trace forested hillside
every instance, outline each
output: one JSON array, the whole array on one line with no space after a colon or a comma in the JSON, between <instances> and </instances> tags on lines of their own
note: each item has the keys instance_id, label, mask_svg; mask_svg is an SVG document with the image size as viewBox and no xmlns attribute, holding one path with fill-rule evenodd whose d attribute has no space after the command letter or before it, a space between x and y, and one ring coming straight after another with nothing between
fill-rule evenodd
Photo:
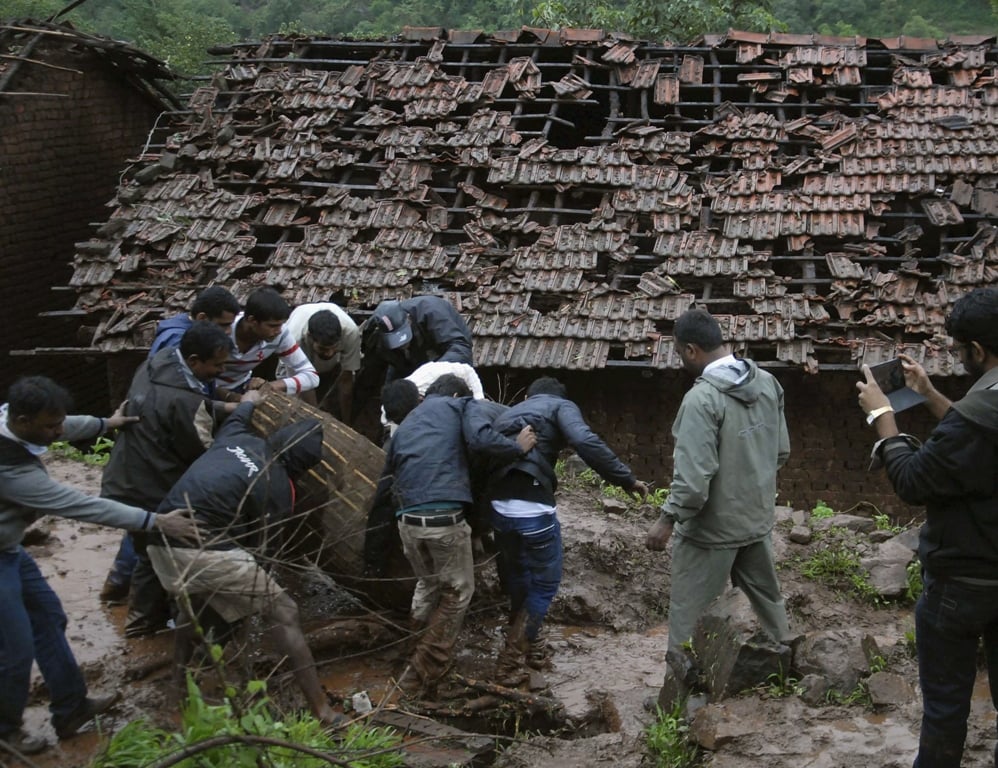
<instances>
[{"instance_id":1,"label":"forested hillside","mask_svg":"<svg viewBox=\"0 0 998 768\"><path fill-rule=\"evenodd\" d=\"M669 39L683 43L704 32L722 32L730 28L757 31L815 32L838 35L889 36L903 35L942 38L953 34L994 33L998 28L998 0L745 0L485 0L234 0L85 0L58 17L80 28L130 42L168 61L181 73L199 72L208 45L243 39L255 39L274 32L357 37L389 37L406 25L491 30L515 28L525 24L546 27L574 26L613 29L646 39ZM0 18L50 18L67 8L70 0L0 0Z\"/></svg>"}]
</instances>

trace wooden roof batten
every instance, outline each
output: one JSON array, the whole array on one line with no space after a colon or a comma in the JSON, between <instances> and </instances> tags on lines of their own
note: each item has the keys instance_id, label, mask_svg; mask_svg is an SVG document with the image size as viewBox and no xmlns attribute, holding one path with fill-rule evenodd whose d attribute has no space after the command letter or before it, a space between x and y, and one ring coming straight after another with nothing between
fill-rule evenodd
<instances>
[{"instance_id":1,"label":"wooden roof batten","mask_svg":"<svg viewBox=\"0 0 998 768\"><path fill-rule=\"evenodd\" d=\"M201 287L221 281L242 295L261 283L275 284L294 303L333 299L362 319L381 299L433 292L453 300L472 322L479 366L675 368L670 325L691 304L711 308L734 347L767 366L840 371L908 352L938 376L961 372L942 329L948 305L974 287L994 282L998 268L998 92L994 38L946 42L730 33L680 48L590 32L521 30L517 35L415 30L387 42L276 38L217 49L219 70L151 140L134 173L122 182L111 217L78 252L71 286L94 332L90 349L109 353L145 347L162 312L182 311Z\"/></svg>"}]
</instances>

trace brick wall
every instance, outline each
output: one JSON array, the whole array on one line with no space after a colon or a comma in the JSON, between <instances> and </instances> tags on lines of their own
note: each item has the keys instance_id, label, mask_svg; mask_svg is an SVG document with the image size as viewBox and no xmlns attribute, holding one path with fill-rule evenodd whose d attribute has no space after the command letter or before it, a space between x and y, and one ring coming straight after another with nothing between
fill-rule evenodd
<instances>
[{"instance_id":1,"label":"brick wall","mask_svg":"<svg viewBox=\"0 0 998 768\"><path fill-rule=\"evenodd\" d=\"M898 500L882 472L867 472L874 433L865 423L856 398L856 374L832 371L811 377L799 371L781 371L776 374L785 390L785 406L793 454L779 476L779 502L808 510L820 499L841 512L865 502L903 522L918 516L921 511ZM521 399L528 383L540 375L554 375L566 384L570 398L577 402L590 425L632 467L641 479L663 487L670 482L672 467L671 423L692 380L683 372L645 372L615 369L583 373L482 371L482 381L489 395L508 403ZM922 407L898 415L899 428L924 440L935 422ZM953 399L964 394L970 382L965 379L937 381L937 386Z\"/></svg>"},{"instance_id":2,"label":"brick wall","mask_svg":"<svg viewBox=\"0 0 998 768\"><path fill-rule=\"evenodd\" d=\"M106 202L112 198L121 171L129 157L139 153L159 109L85 51L67 52L47 41L36 48L30 57L77 72L22 62L6 91L63 94L49 97L6 96L0 100L0 264L5 278L0 282L0 321L5 331L0 340L0 394L20 375L34 372L53 376L74 391L79 405L103 412L107 399L107 376L103 359L80 356L42 359L8 356L10 350L47 346L75 346L78 322L66 319L38 318L38 312L72 308L76 296L71 292L52 292L51 286L69 283L75 242L91 237L91 223L107 220Z\"/></svg>"}]
</instances>

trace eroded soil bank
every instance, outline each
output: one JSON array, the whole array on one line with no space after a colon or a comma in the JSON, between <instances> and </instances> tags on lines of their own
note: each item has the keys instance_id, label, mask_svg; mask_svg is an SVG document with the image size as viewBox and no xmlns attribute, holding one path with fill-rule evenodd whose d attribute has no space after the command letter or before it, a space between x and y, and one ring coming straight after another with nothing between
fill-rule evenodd
<instances>
[{"instance_id":1,"label":"eroded soil bank","mask_svg":"<svg viewBox=\"0 0 998 768\"><path fill-rule=\"evenodd\" d=\"M568 725L556 734L526 736L530 724L514 718L448 721L461 727L484 726L485 733L521 733L494 761L501 766L560 768L613 765L617 768L648 765L642 733L652 717L641 708L645 697L656 694L661 681L666 641L665 612L669 578L669 555L646 552L642 539L655 511L631 508L607 515L593 490L571 483L558 500L565 538L565 577L548 629L554 667L545 673L550 696L562 702ZM808 706L798 695L776 697L762 688L719 703L715 750L704 752L703 765L715 768L833 768L839 766L909 766L914 756L920 715L916 669L904 635L912 629L911 607L874 607L801 577L799 567L810 547L789 543L781 526L777 539L782 581L795 628L802 632L840 628L861 628L877 639L890 671L904 676L916 691L910 701L874 711L859 704ZM100 606L97 595L118 543L117 531L52 518L41 526L49 534L30 549L62 600L70 619L67 634L94 690L120 689L125 696L120 707L99 725L105 735L140 717L166 727L177 722L176 697L170 684L170 636L125 641L121 633L125 608ZM376 705L389 691L404 654L405 643L392 640L375 652L331 646L316 653L324 683L335 701L349 700L357 691L367 691ZM501 636L501 602L490 563L479 568L482 577L462 641L456 671L467 678L487 679ZM27 728L46 734L53 746L33 762L39 766L86 766L99 748L102 734L92 727L72 741L58 743L47 721L47 700L38 685L26 718ZM981 671L973 706L964 767L990 767L994 745L994 716L984 675ZM365 612L316 578L302 578L302 610L312 628L331 613L365 622ZM52 475L93 493L99 486L99 469L55 457L48 462ZM280 701L295 704L294 688L275 678L274 691ZM259 657L247 662L259 671Z\"/></svg>"}]
</instances>

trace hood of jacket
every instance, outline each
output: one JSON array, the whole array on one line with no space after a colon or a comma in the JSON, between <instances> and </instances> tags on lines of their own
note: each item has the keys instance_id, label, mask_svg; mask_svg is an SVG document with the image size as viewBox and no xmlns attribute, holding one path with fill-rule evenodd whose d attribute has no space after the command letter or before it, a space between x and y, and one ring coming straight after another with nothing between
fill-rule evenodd
<instances>
[{"instance_id":1,"label":"hood of jacket","mask_svg":"<svg viewBox=\"0 0 998 768\"><path fill-rule=\"evenodd\" d=\"M294 479L300 476L320 462L323 448L323 432L320 422L315 419L307 419L284 427L267 437L267 443L277 459L282 463L289 476Z\"/></svg>"},{"instance_id":2,"label":"hood of jacket","mask_svg":"<svg viewBox=\"0 0 998 768\"><path fill-rule=\"evenodd\" d=\"M721 392L747 404L755 403L761 395L760 384L757 365L751 360L735 358L734 360L714 367L702 374L699 378L707 382Z\"/></svg>"},{"instance_id":3,"label":"hood of jacket","mask_svg":"<svg viewBox=\"0 0 998 768\"><path fill-rule=\"evenodd\" d=\"M953 404L953 409L959 413L962 417L982 430L994 441L998 442L998 367L989 370L977 380L965 397Z\"/></svg>"}]
</instances>

